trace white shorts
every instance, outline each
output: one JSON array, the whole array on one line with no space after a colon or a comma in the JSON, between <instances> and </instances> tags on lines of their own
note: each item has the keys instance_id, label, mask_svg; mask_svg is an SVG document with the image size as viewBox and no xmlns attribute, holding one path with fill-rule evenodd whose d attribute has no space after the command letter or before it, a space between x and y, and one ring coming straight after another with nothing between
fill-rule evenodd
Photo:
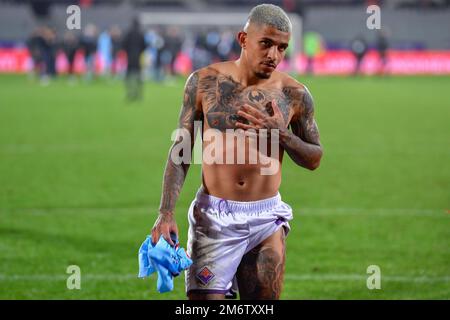
<instances>
[{"instance_id":1,"label":"white shorts","mask_svg":"<svg viewBox=\"0 0 450 320\"><path fill-rule=\"evenodd\" d=\"M288 221L292 220L292 208L281 200L280 194L267 199L249 202L243 202L226 200L205 194L201 188L197 194L189 209L189 228L187 248L187 252L194 262L186 272L186 292L210 293L235 294L237 290L236 272L243 256L278 230L281 226L285 226L285 234L289 233L290 227Z\"/></svg>"}]
</instances>

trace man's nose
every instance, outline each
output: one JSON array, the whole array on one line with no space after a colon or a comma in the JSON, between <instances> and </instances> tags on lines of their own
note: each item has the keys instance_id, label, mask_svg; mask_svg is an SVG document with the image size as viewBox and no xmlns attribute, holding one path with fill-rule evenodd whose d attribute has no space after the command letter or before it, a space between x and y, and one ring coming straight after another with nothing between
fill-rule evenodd
<instances>
[{"instance_id":1,"label":"man's nose","mask_svg":"<svg viewBox=\"0 0 450 320\"><path fill-rule=\"evenodd\" d=\"M273 46L269 49L268 54L268 58L272 60L272 61L276 61L277 59L278 51L276 46Z\"/></svg>"}]
</instances>

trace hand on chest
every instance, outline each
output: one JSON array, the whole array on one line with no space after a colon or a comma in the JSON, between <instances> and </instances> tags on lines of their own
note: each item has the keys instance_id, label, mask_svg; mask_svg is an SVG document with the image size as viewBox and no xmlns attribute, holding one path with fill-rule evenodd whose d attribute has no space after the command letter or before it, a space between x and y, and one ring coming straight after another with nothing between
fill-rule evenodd
<instances>
[{"instance_id":1,"label":"hand on chest","mask_svg":"<svg viewBox=\"0 0 450 320\"><path fill-rule=\"evenodd\" d=\"M236 121L249 124L249 121L238 115L238 111L242 109L244 105L248 105L254 107L267 116L273 116L274 112L271 101L275 100L286 122L288 121L289 113L289 105L281 90L250 87L245 88L230 81L218 82L215 90L210 90L204 100L205 120L207 120L209 127L223 131L227 129L236 129Z\"/></svg>"}]
</instances>

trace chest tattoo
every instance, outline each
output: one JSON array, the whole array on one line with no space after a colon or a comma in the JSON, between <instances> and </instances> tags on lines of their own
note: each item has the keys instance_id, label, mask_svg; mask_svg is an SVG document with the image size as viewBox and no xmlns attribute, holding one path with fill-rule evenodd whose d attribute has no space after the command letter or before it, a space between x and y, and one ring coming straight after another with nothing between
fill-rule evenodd
<instances>
[{"instance_id":1,"label":"chest tattoo","mask_svg":"<svg viewBox=\"0 0 450 320\"><path fill-rule=\"evenodd\" d=\"M204 77L199 83L199 90L203 97L203 108L205 116L205 120L211 128L217 129L223 132L227 129L236 129L235 124L237 120L244 123L248 122L244 119L236 114L244 104L250 105L273 117L272 100L276 101L283 115L285 122L287 123L292 105L290 97L287 95L285 90L249 87L245 87L228 76L218 74Z\"/></svg>"}]
</instances>

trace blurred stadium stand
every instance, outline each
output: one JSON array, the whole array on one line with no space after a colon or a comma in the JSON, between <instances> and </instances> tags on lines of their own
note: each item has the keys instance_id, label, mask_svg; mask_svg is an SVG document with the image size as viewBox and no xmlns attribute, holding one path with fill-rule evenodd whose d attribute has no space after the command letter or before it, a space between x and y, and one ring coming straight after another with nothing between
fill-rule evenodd
<instances>
[{"instance_id":1,"label":"blurred stadium stand","mask_svg":"<svg viewBox=\"0 0 450 320\"><path fill-rule=\"evenodd\" d=\"M349 46L349 41L357 35L363 35L369 42L375 39L376 33L364 27L368 16L364 11L368 3L379 3L382 8L382 25L388 27L392 36L389 43L392 48L409 48L450 49L450 0L434 1L410 1L402 0L380 1L344 0L337 1L329 0L281 0L268 2L280 5L303 16L303 31L315 31L322 35L329 48L344 48ZM69 4L77 3L83 5L82 26L94 21L101 30L107 28L113 23L125 28L133 16L145 10L167 12L176 11L180 12L197 11L209 12L216 11L239 10L245 12L254 5L262 2L253 0L226 1L222 0L127 0L95 0L85 1L63 0L56 1L42 0L35 1L29 0L9 1L1 0L0 5L0 41L24 41L36 25L47 23L55 28L58 34L65 31L66 9Z\"/></svg>"},{"instance_id":2,"label":"blurred stadium stand","mask_svg":"<svg viewBox=\"0 0 450 320\"><path fill-rule=\"evenodd\" d=\"M351 50L351 42L357 37L362 37L368 42L369 49L376 49L379 32L366 28L366 20L369 16L366 12L367 5L376 4L381 7L381 24L383 29L387 31L389 50L424 50L450 53L450 0L302 0L267 0L266 2L282 6L286 11L300 16L302 20L300 33L313 32L320 35L324 50ZM61 0L57 1L43 0L0 0L0 48L24 47L31 34L38 26L45 25L51 27L56 33L57 38L61 39L66 31L66 7L71 4L78 4L82 7L81 29L94 22L100 32L107 30L113 25L125 30L134 16L142 17L145 12L164 15L172 13L207 13L233 12L248 13L249 9L264 1L250 0L104 0ZM180 50L188 51L186 45L179 46ZM155 26L147 23L144 31ZM184 40L189 40L191 47L194 41L187 36ZM230 31L235 32L238 26L234 26ZM200 30L206 34L209 30Z\"/></svg>"}]
</instances>

